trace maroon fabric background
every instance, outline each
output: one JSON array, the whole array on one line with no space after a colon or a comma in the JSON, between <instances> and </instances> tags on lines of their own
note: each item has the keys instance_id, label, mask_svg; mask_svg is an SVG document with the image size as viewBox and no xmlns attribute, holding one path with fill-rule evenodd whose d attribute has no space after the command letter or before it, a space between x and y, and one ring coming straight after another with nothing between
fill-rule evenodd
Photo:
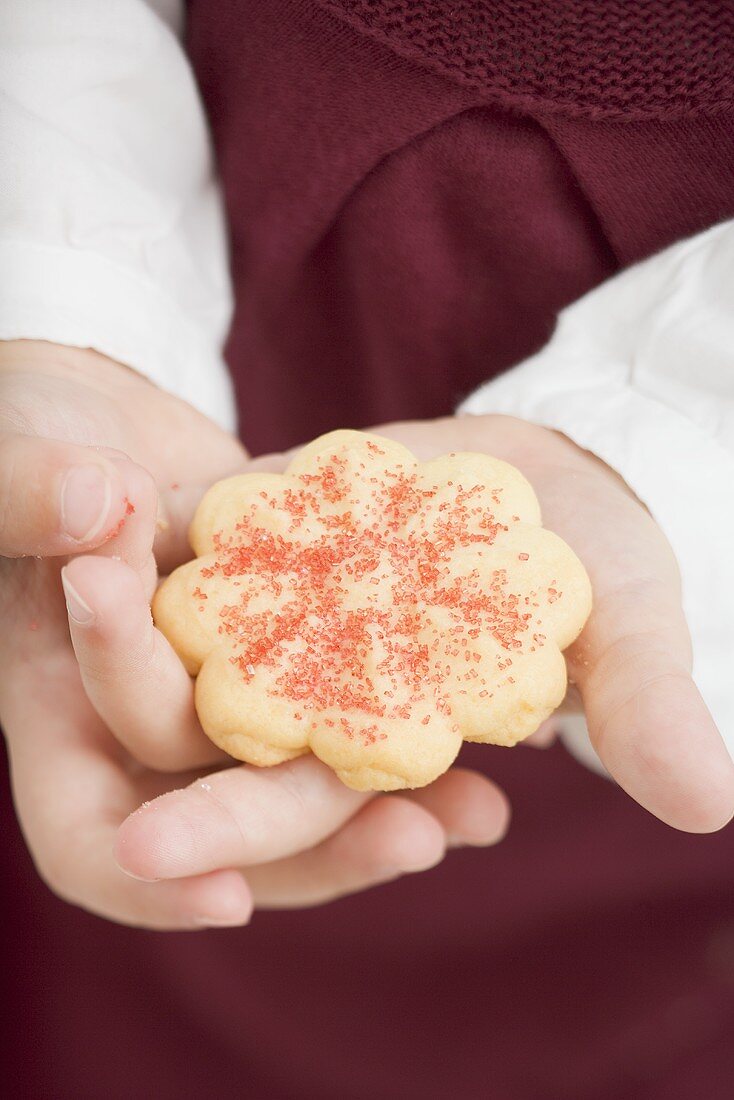
<instances>
[{"instance_id":1,"label":"maroon fabric background","mask_svg":"<svg viewBox=\"0 0 734 1100\"><path fill-rule=\"evenodd\" d=\"M488 770L509 790L515 816L509 838L495 849L455 852L437 869L322 908L302 912L258 913L249 929L188 934L139 932L104 923L54 899L37 880L6 808L3 829L3 970L7 1009L2 1029L1 1094L38 1100L205 1100L445 1100L731 1100L734 1071L734 898L731 884L734 846L731 829L708 839L676 834L633 805L618 789L583 770L562 751L474 749L464 759Z\"/></svg>"},{"instance_id":2,"label":"maroon fabric background","mask_svg":"<svg viewBox=\"0 0 734 1100\"><path fill-rule=\"evenodd\" d=\"M723 5L525 2L487 3L307 3L302 0L228 0L212 8L196 0L190 4L189 47L211 120L230 222L237 311L227 354L237 380L243 437L254 452L286 446L333 427L445 413L475 385L541 347L552 331L557 310L618 269L734 213L734 18L712 21L709 9ZM494 71L468 82L445 75L471 34L472 15L503 13L508 51L521 58L531 52L530 31L544 48L548 95L531 94L522 69L508 90ZM432 11L443 25L457 21L455 34L416 42L410 33ZM401 9L382 38L361 18L365 10ZM672 103L666 111L645 80L649 71L661 75ZM580 105L571 110L562 94L572 70ZM603 109L604 96L616 105L618 88L637 93L632 103ZM675 89L689 96L689 111L672 101ZM699 42L698 64L687 62L690 41ZM555 10L566 38L545 17ZM680 61L674 75L668 73L671 54ZM590 11L599 13L597 21L579 18ZM575 27L587 36L573 41Z\"/></svg>"},{"instance_id":3,"label":"maroon fabric background","mask_svg":"<svg viewBox=\"0 0 734 1100\"><path fill-rule=\"evenodd\" d=\"M730 5L703 3L416 3L195 0L190 5L189 46L210 116L227 199L238 310L227 354L238 384L243 437L254 452L288 445L331 427L446 413L469 388L539 347L552 330L556 311L618 268L734 212L734 158L726 29ZM734 830L703 838L675 834L557 748L547 752L472 748L462 758L489 772L508 790L515 810L511 834L497 850L456 852L435 870L314 911L257 915L250 929L192 935L142 933L105 924L52 898L37 879L5 806L3 949L10 1016L3 1031L6 1095L60 1100L227 1097L266 1100L485 1098L492 1100L728 1100L734 1093Z\"/></svg>"}]
</instances>

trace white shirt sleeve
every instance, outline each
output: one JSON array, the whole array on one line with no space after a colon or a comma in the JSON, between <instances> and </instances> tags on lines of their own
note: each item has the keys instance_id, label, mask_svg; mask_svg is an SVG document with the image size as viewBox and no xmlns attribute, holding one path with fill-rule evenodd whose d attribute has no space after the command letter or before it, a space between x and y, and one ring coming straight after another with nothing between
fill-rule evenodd
<instances>
[{"instance_id":1,"label":"white shirt sleeve","mask_svg":"<svg viewBox=\"0 0 734 1100\"><path fill-rule=\"evenodd\" d=\"M682 574L684 607L693 641L695 679L734 756L734 380L734 220L682 242L621 273L563 311L551 342L538 354L476 391L462 406L464 413L505 413L558 430L614 468L650 510L672 544ZM576 726L568 745L578 756L593 753Z\"/></svg>"},{"instance_id":2,"label":"white shirt sleeve","mask_svg":"<svg viewBox=\"0 0 734 1100\"><path fill-rule=\"evenodd\" d=\"M235 424L230 379L220 352L232 312L223 218L205 119L192 74L178 37L182 22L182 3L172 0L5 0L0 10L0 339L31 338L94 348L146 374L157 384L190 402L227 428Z\"/></svg>"}]
</instances>

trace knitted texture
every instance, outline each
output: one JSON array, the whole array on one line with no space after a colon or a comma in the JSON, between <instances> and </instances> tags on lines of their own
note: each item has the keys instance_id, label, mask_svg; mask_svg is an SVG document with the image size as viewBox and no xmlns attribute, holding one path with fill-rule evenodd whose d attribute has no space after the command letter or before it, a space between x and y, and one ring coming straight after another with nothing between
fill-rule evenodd
<instances>
[{"instance_id":1,"label":"knitted texture","mask_svg":"<svg viewBox=\"0 0 734 1100\"><path fill-rule=\"evenodd\" d=\"M321 0L324 9L401 56L429 66L464 85L485 90L489 97L520 108L541 106L573 115L601 118L681 117L725 112L734 108L734 0L453 0Z\"/></svg>"}]
</instances>

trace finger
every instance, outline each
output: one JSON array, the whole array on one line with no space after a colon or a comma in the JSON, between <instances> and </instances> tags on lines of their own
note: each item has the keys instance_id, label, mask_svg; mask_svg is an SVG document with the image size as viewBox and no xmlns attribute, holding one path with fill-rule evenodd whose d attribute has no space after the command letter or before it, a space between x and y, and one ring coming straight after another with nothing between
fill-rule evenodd
<instances>
[{"instance_id":1,"label":"finger","mask_svg":"<svg viewBox=\"0 0 734 1100\"><path fill-rule=\"evenodd\" d=\"M293 857L247 869L247 879L258 907L278 908L315 905L392 880L404 874L426 870L440 862L446 851L445 833L437 820L425 809L404 797L391 795L375 798L365 806L335 834L310 850Z\"/></svg>"},{"instance_id":2,"label":"finger","mask_svg":"<svg viewBox=\"0 0 734 1100\"><path fill-rule=\"evenodd\" d=\"M286 469L293 457L297 454L300 448L296 447L282 453L274 452L249 459L246 468L240 472L266 472L283 473Z\"/></svg>"},{"instance_id":3,"label":"finger","mask_svg":"<svg viewBox=\"0 0 734 1100\"><path fill-rule=\"evenodd\" d=\"M123 887L119 882L115 883L116 900L115 907L100 914L119 923L160 930L195 930L207 928L244 926L249 922L253 909L253 898L247 882L239 872L225 870L189 879L173 880L161 883L134 882L127 881ZM111 837L107 833L104 845L99 847L107 859L111 846ZM123 878L128 878L115 866L115 872Z\"/></svg>"},{"instance_id":4,"label":"finger","mask_svg":"<svg viewBox=\"0 0 734 1100\"><path fill-rule=\"evenodd\" d=\"M569 682L567 686L566 695L552 717L547 721L552 722L556 716L568 714L575 715L583 714L583 701L579 690L576 684ZM555 725L563 725L557 719Z\"/></svg>"},{"instance_id":5,"label":"finger","mask_svg":"<svg viewBox=\"0 0 734 1100\"><path fill-rule=\"evenodd\" d=\"M366 431L373 432L406 446L421 462L435 458L437 454L442 453L441 448L436 446L436 439L441 439L444 428L448 430L451 437L457 418L439 418L429 422L423 421L395 421L370 427ZM483 438L481 446L466 449L485 450L486 440ZM430 424L431 430L426 432L426 424ZM468 418L468 423L472 423L472 418Z\"/></svg>"},{"instance_id":6,"label":"finger","mask_svg":"<svg viewBox=\"0 0 734 1100\"><path fill-rule=\"evenodd\" d=\"M675 578L660 576L598 594L595 609L580 640L569 654L570 670L582 693L591 740L607 770L630 795L669 825L691 832L712 832L728 822L734 812L734 765L710 714L691 676L690 643Z\"/></svg>"},{"instance_id":7,"label":"finger","mask_svg":"<svg viewBox=\"0 0 734 1100\"><path fill-rule=\"evenodd\" d=\"M240 873L222 870L210 875L159 883L142 882L122 873L111 855L119 823L144 794L135 787L119 760L105 748L108 736L83 694L74 667L72 656L49 667L41 689L19 668L11 691L4 693L2 717L8 737L15 803L24 834L40 874L58 897L120 923L149 928L180 929L247 923L253 905L250 892Z\"/></svg>"},{"instance_id":8,"label":"finger","mask_svg":"<svg viewBox=\"0 0 734 1100\"><path fill-rule=\"evenodd\" d=\"M141 576L123 562L89 556L73 559L62 571L71 637L87 696L108 728L138 761L157 770L178 771L230 759L203 734L195 711L192 681L166 638L154 627Z\"/></svg>"},{"instance_id":9,"label":"finger","mask_svg":"<svg viewBox=\"0 0 734 1100\"><path fill-rule=\"evenodd\" d=\"M521 744L529 747L542 749L549 748L558 738L560 731L559 718L555 715L542 723L538 729L532 734L523 740Z\"/></svg>"},{"instance_id":10,"label":"finger","mask_svg":"<svg viewBox=\"0 0 734 1100\"><path fill-rule=\"evenodd\" d=\"M159 930L181 930L243 925L249 922L253 908L252 894L243 876L235 870L225 870L206 875L157 883L137 880L121 871L111 856L117 823L97 817L84 817L77 820L73 828L67 823L63 831L65 844L46 836L35 837L32 843L37 870L51 890L64 900L121 924ZM24 809L23 820L28 820L28 812Z\"/></svg>"},{"instance_id":11,"label":"finger","mask_svg":"<svg viewBox=\"0 0 734 1100\"><path fill-rule=\"evenodd\" d=\"M156 577L155 563L153 557L153 544L156 530L158 506L158 496L154 479L147 470L130 462L124 455L119 454L110 458L114 465L125 468L128 496L124 521L118 524L113 533L106 541L94 550L95 555L123 561L141 574L147 587L151 587ZM114 452L108 451L108 455L112 456Z\"/></svg>"},{"instance_id":12,"label":"finger","mask_svg":"<svg viewBox=\"0 0 734 1100\"><path fill-rule=\"evenodd\" d=\"M258 906L275 907L318 904L435 865L443 856L447 844L494 844L505 834L509 823L509 804L497 787L479 774L462 768L454 768L429 787L402 795L376 798L359 811L341 830L316 847L297 856L247 870L248 880Z\"/></svg>"},{"instance_id":13,"label":"finger","mask_svg":"<svg viewBox=\"0 0 734 1100\"><path fill-rule=\"evenodd\" d=\"M6 434L0 440L0 555L8 557L69 555L103 545L123 528L131 510L142 471L126 458L115 461L93 448L17 434Z\"/></svg>"},{"instance_id":14,"label":"finger","mask_svg":"<svg viewBox=\"0 0 734 1100\"><path fill-rule=\"evenodd\" d=\"M444 828L450 846L480 846L496 844L506 834L510 819L510 807L506 797L500 789L488 779L477 772L460 767L453 767L429 786L410 792L406 792L405 796L428 811Z\"/></svg>"},{"instance_id":15,"label":"finger","mask_svg":"<svg viewBox=\"0 0 734 1100\"><path fill-rule=\"evenodd\" d=\"M84 848L80 851L79 836L75 837L74 850L56 858L48 871L41 865L37 870L52 891L63 900L120 924L158 930L198 930L203 928L242 926L250 921L254 905L250 888L240 872L233 870L224 870L196 877L156 883L136 880L119 869L110 856L116 830L113 824L100 824L95 830L88 822L84 827Z\"/></svg>"},{"instance_id":16,"label":"finger","mask_svg":"<svg viewBox=\"0 0 734 1100\"><path fill-rule=\"evenodd\" d=\"M217 869L251 865L284 858L313 847L339 828L365 803L367 797L344 786L328 768L309 755L271 768L260 769L242 766L215 773L183 790L171 792L155 800L141 812L128 817L119 830L115 851L120 867L144 879L178 878L201 874Z\"/></svg>"},{"instance_id":17,"label":"finger","mask_svg":"<svg viewBox=\"0 0 734 1100\"><path fill-rule=\"evenodd\" d=\"M543 749L551 747L566 729L569 724L569 720L583 714L583 702L579 691L575 684L569 683L566 694L562 702L550 718L546 719L535 732L523 740L520 744L534 748Z\"/></svg>"},{"instance_id":18,"label":"finger","mask_svg":"<svg viewBox=\"0 0 734 1100\"><path fill-rule=\"evenodd\" d=\"M483 846L497 843L505 834L510 823L510 805L499 787L479 773L465 768L452 768L434 782L420 790L406 792L405 797L422 806L436 819L445 830L450 848L464 845Z\"/></svg>"}]
</instances>

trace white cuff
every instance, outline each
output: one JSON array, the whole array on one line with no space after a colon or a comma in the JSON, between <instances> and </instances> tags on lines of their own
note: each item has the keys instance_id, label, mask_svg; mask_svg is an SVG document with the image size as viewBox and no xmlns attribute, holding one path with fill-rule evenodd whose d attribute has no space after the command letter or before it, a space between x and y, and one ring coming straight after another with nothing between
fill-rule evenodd
<instances>
[{"instance_id":1,"label":"white cuff","mask_svg":"<svg viewBox=\"0 0 734 1100\"><path fill-rule=\"evenodd\" d=\"M234 429L234 404L229 374L209 335L192 322L153 280L148 281L99 254L74 249L7 241L0 244L0 339L40 339L71 346L90 347L143 373L156 384L186 400L227 430Z\"/></svg>"}]
</instances>

